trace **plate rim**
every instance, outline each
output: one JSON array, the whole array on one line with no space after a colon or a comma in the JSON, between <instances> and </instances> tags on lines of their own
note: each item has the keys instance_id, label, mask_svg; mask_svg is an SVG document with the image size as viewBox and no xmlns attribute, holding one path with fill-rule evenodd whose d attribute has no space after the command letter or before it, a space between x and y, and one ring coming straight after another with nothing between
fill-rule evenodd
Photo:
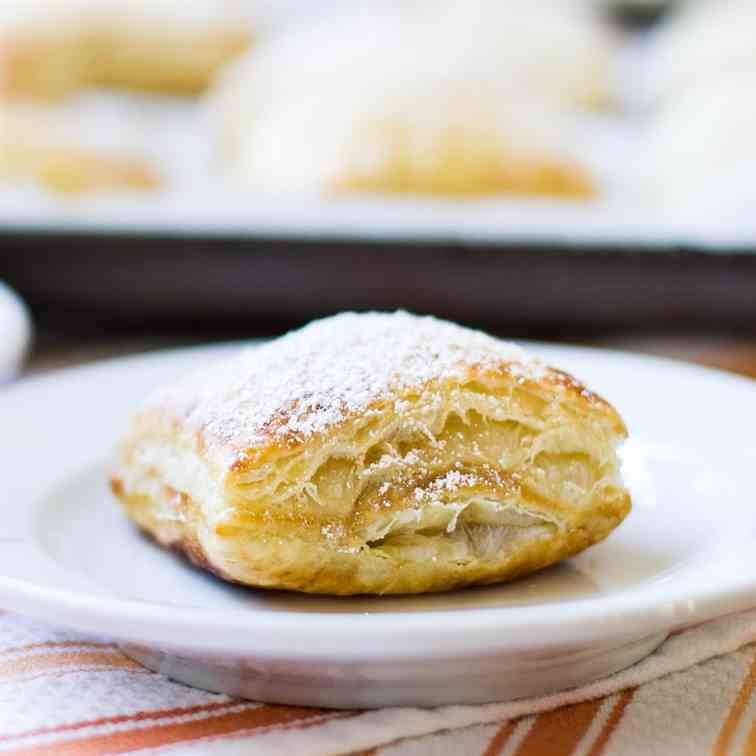
<instances>
[{"instance_id":1,"label":"plate rim","mask_svg":"<svg viewBox=\"0 0 756 756\"><path fill-rule=\"evenodd\" d=\"M244 609L223 609L223 623L218 622L218 610L172 606L42 585L0 574L0 603L4 608L125 641L165 645L203 652L249 651L251 644L259 656L312 659L394 657L432 658L452 654L463 656L494 648L540 648L575 643L597 643L665 631L756 605L756 569L750 579L745 569L726 586L705 586L691 599L683 584L671 584L663 602L641 589L630 589L608 595L526 607L485 607L459 611L433 610L415 613L396 611L357 614L323 613L288 610L253 614ZM243 341L152 351L95 362L27 378L0 394L0 406L21 392L59 386L62 377L68 382L116 369L135 369L146 360L169 362L179 357L232 350L251 341ZM742 376L673 359L599 348L520 341L527 349L598 356L608 360L629 360L703 375L754 391L756 382ZM306 615L307 633L318 641L309 645L303 642L302 616ZM401 618L401 638L395 638L397 619ZM393 647L388 651L385 643L390 635ZM429 648L429 631L435 640Z\"/></svg>"}]
</instances>

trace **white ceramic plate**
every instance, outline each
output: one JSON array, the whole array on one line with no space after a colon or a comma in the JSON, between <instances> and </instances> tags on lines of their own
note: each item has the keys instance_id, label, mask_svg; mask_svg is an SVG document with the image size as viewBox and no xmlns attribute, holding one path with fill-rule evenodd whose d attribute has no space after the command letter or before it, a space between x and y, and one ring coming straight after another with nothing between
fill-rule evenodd
<instances>
[{"instance_id":1,"label":"white ceramic plate","mask_svg":"<svg viewBox=\"0 0 756 756\"><path fill-rule=\"evenodd\" d=\"M0 507L0 606L117 638L136 658L183 681L265 700L336 706L368 706L501 700L574 686L633 663L679 626L756 605L756 518L752 515L756 464L756 384L729 375L662 360L608 352L533 346L545 359L574 372L616 404L628 422L633 439L625 448L625 473L634 494L633 514L607 541L567 563L508 585L423 597L335 599L233 588L188 566L140 537L123 517L105 487L107 459L129 413L151 387L215 356L229 347L183 351L114 361L27 381L0 395Z\"/></svg>"},{"instance_id":2,"label":"white ceramic plate","mask_svg":"<svg viewBox=\"0 0 756 756\"><path fill-rule=\"evenodd\" d=\"M31 330L30 319L26 308L18 295L0 280L0 384L13 378L18 372L29 345Z\"/></svg>"}]
</instances>

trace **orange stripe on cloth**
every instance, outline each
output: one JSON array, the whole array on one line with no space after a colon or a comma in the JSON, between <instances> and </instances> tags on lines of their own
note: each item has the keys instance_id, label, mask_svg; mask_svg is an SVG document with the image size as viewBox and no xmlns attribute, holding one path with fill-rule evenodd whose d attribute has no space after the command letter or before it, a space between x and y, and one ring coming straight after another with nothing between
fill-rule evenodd
<instances>
[{"instance_id":1,"label":"orange stripe on cloth","mask_svg":"<svg viewBox=\"0 0 756 756\"><path fill-rule=\"evenodd\" d=\"M94 642L78 641L68 640L70 641L53 641L36 643L3 649L0 653L0 657L30 651L36 651L42 649L88 648L89 649L117 649L114 644Z\"/></svg>"},{"instance_id":2,"label":"orange stripe on cloth","mask_svg":"<svg viewBox=\"0 0 756 756\"><path fill-rule=\"evenodd\" d=\"M493 736L486 749L481 756L498 756L510 738L520 720L509 720L502 725Z\"/></svg>"},{"instance_id":3,"label":"orange stripe on cloth","mask_svg":"<svg viewBox=\"0 0 756 756\"><path fill-rule=\"evenodd\" d=\"M748 703L756 685L756 654L754 654L749 670L744 679L737 695L724 722L712 751L712 756L726 756L729 752L733 738L745 708Z\"/></svg>"},{"instance_id":4,"label":"orange stripe on cloth","mask_svg":"<svg viewBox=\"0 0 756 756\"><path fill-rule=\"evenodd\" d=\"M15 733L11 735L0 735L0 741L4 741L72 731L104 725L114 725L128 722L155 721L164 718L193 715L198 713L218 711L238 707L240 703L238 700L227 700L222 702L216 702L188 707L174 707L167 709L156 709L140 711L133 714L106 717L90 720L85 720L29 731Z\"/></svg>"},{"instance_id":5,"label":"orange stripe on cloth","mask_svg":"<svg viewBox=\"0 0 756 756\"><path fill-rule=\"evenodd\" d=\"M743 756L756 756L756 719L751 723L743 750Z\"/></svg>"},{"instance_id":6,"label":"orange stripe on cloth","mask_svg":"<svg viewBox=\"0 0 756 756\"><path fill-rule=\"evenodd\" d=\"M548 712L540 714L515 753L518 756L569 756L586 733L605 700L600 699L568 706Z\"/></svg>"},{"instance_id":7,"label":"orange stripe on cloth","mask_svg":"<svg viewBox=\"0 0 756 756\"><path fill-rule=\"evenodd\" d=\"M56 741L4 751L5 756L94 756L119 753L208 738L238 734L248 736L279 729L302 729L335 719L359 716L362 712L333 712L325 713L321 710L274 706L263 706L184 722L169 719L156 725L86 736L74 740Z\"/></svg>"},{"instance_id":8,"label":"orange stripe on cloth","mask_svg":"<svg viewBox=\"0 0 756 756\"><path fill-rule=\"evenodd\" d=\"M625 710L632 699L636 689L630 689L621 692L601 731L588 752L586 756L599 756L603 753L610 738L616 729L624 714Z\"/></svg>"},{"instance_id":9,"label":"orange stripe on cloth","mask_svg":"<svg viewBox=\"0 0 756 756\"><path fill-rule=\"evenodd\" d=\"M99 667L104 667L124 669L143 669L140 665L116 651L104 650L84 650L80 652L69 651L35 654L5 661L0 661L0 681L4 681L34 673L43 672L53 672L74 666Z\"/></svg>"},{"instance_id":10,"label":"orange stripe on cloth","mask_svg":"<svg viewBox=\"0 0 756 756\"><path fill-rule=\"evenodd\" d=\"M743 750L743 756L754 756L756 753L756 721L755 719L751 726Z\"/></svg>"}]
</instances>

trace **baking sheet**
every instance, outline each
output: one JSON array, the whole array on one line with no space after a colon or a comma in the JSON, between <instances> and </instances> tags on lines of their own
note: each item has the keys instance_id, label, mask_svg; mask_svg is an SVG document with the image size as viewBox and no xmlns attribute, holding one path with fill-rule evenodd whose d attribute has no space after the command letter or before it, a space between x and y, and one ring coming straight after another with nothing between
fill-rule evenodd
<instances>
[{"instance_id":1,"label":"baking sheet","mask_svg":"<svg viewBox=\"0 0 756 756\"><path fill-rule=\"evenodd\" d=\"M561 245L566 248L613 247L618 250L664 251L672 246L708 251L756 253L756 215L748 211L754 191L725 192L705 197L705 205L680 205L656 194L646 137L648 118L642 94L647 70L644 36L630 36L616 67L625 112L580 116L566 139L572 152L595 172L601 193L594 202L566 202L562 200L497 198L461 201L406 197L325 198L288 196L265 196L237 188L222 173L214 146L210 116L203 105L182 100L97 92L85 93L60 107L60 135L93 148L145 154L165 177L165 188L155 193L126 193L67 199L45 193L34 185L0 185L0 234L65 232L107 235L158 235L175 237L292 238L338 238L374 241L445 241L464 245L497 244Z\"/></svg>"}]
</instances>

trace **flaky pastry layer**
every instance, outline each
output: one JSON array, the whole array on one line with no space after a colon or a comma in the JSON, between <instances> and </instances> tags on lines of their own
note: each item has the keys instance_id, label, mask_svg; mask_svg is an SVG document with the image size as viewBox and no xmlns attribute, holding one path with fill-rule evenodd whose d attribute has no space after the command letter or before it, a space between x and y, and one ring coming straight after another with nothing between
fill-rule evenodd
<instances>
[{"instance_id":1,"label":"flaky pastry layer","mask_svg":"<svg viewBox=\"0 0 756 756\"><path fill-rule=\"evenodd\" d=\"M331 594L428 592L508 580L564 559L605 538L630 511L630 498L620 479L616 445L626 434L622 421L611 406L564 373L523 363L516 353L498 361L495 339L488 360L485 342L460 353L462 361L437 372L416 364L417 352L432 362L454 352L456 341L473 332L436 321L400 314L353 316L344 328L376 333L375 349L389 349L391 329L418 328L426 338L404 363L428 379L382 390L373 382L377 396L316 426L310 417L296 419L301 406L263 424L254 444L248 443L252 431L209 422L209 416L226 411L245 414L250 423L261 418L243 406L246 398L237 368L219 379L233 398L219 405L202 404L217 398L217 387L189 398L198 388L157 397L134 419L112 479L113 490L134 522L154 539L226 579L250 585ZM275 353L275 342L260 357L260 372ZM307 337L306 329L287 337L291 348ZM334 385L313 399L319 413ZM340 328L314 324L331 337ZM350 343L334 344L333 360ZM345 380L353 390L361 382L355 377ZM254 397L254 383L243 386ZM234 445L244 436L248 446Z\"/></svg>"}]
</instances>

